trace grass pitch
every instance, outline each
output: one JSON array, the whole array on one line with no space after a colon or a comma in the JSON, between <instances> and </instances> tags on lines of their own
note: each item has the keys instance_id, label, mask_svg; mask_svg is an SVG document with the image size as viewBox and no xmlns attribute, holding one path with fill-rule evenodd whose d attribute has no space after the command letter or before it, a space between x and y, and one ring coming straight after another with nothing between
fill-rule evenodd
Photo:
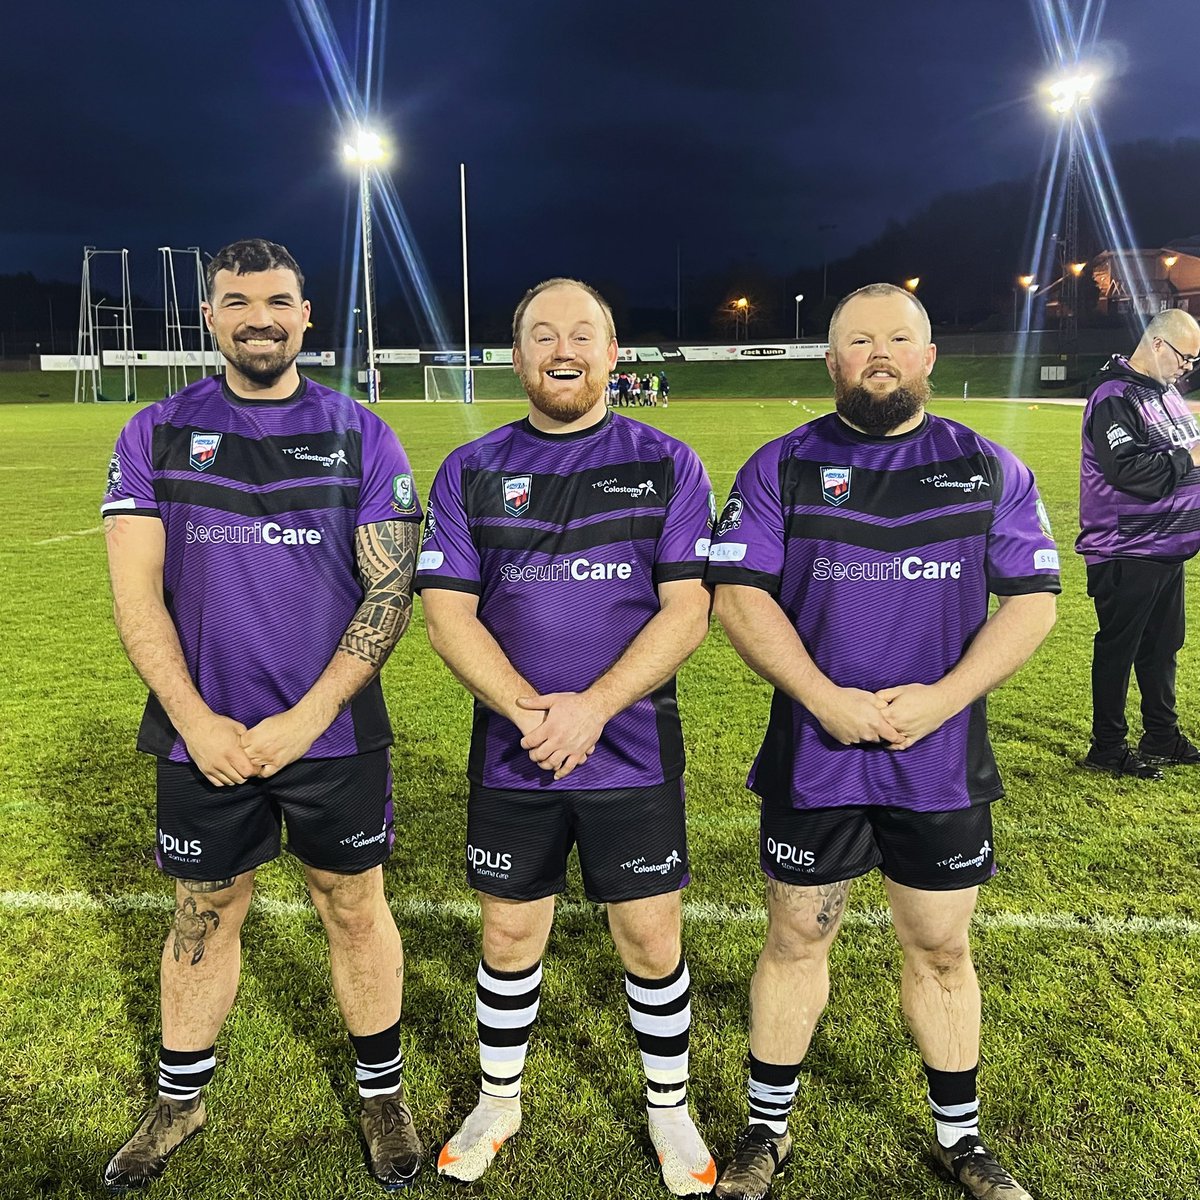
<instances>
[{"instance_id":1,"label":"grass pitch","mask_svg":"<svg viewBox=\"0 0 1200 1200\"><path fill-rule=\"evenodd\" d=\"M995 809L1002 873L983 892L975 940L986 1014L981 1084L986 1132L1012 1170L1043 1200L1096 1196L1169 1200L1193 1195L1200 1172L1200 965L1199 778L1176 769L1163 784L1115 782L1072 765L1087 743L1091 608L1074 554L1079 409L941 400L935 409L1007 444L1036 469L1064 555L1059 624L1034 661L992 699L992 735L1009 794ZM98 1173L149 1099L157 1047L157 957L170 915L169 888L153 867L152 763L132 749L144 691L122 655L111 621L97 509L112 441L129 408L45 405L0 408L0 487L7 534L0 543L0 679L0 1199L99 1196ZM154 1193L166 1197L336 1198L378 1196L358 1152L352 1059L332 997L323 938L296 864L286 858L260 872L259 898L246 924L242 994L221 1037L207 1133L182 1152ZM419 1128L434 1153L475 1100L473 989L479 927L462 868L468 699L427 646L418 603L412 628L384 673L395 726L399 846L385 873L408 953L405 1048ZM692 1103L719 1159L744 1121L747 989L763 930L754 802L742 784L766 718L770 690L743 668L717 627L681 673L693 870L685 938L695 986ZM582 901L576 872L549 947L543 1001L526 1075L524 1128L470 1195L495 1198L664 1197L645 1139L640 1068L602 912ZM923 1149L929 1125L919 1064L898 1010L899 955L881 913L882 889L874 878L855 885L847 925L832 953L833 996L805 1066L795 1118L796 1162L774 1192L785 1200L958 1196L928 1172ZM719 496L751 450L828 405L774 401L687 405L635 414L688 440L706 461ZM407 447L422 495L451 447L521 413L518 405L382 407ZM1194 637L1180 659L1180 705L1193 734L1200 733L1200 654ZM448 1194L428 1173L413 1196ZM1191 617L1200 581L1190 565Z\"/></svg>"}]
</instances>

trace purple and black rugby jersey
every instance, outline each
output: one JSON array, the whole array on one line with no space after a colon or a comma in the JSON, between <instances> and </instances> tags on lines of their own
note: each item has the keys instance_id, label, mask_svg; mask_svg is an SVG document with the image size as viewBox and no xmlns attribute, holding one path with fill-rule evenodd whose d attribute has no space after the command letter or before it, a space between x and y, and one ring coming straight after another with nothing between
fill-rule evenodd
<instances>
[{"instance_id":1,"label":"purple and black rugby jersey","mask_svg":"<svg viewBox=\"0 0 1200 1200\"><path fill-rule=\"evenodd\" d=\"M702 464L691 448L645 424L612 413L587 430L558 435L542 433L525 420L505 426L454 451L441 466L432 487L415 587L458 590L479 595L478 615L516 669L542 694L586 689L613 664L659 608L657 584L703 577L711 522L712 492ZM684 768L684 753L673 679L609 720L593 757L558 783L529 759L516 726L477 701L467 777L481 786L509 789L613 789L654 785L679 778Z\"/></svg>"},{"instance_id":2,"label":"purple and black rugby jersey","mask_svg":"<svg viewBox=\"0 0 1200 1200\"><path fill-rule=\"evenodd\" d=\"M873 691L906 683L933 684L954 667L987 617L989 592L1002 596L1060 590L1057 553L1031 472L1009 451L957 423L930 415L910 434L875 438L854 430L833 414L815 420L762 447L742 468L713 533L707 581L762 587L778 600L819 669L837 685ZM992 801L1004 793L987 737L985 700L979 700L907 751L838 744L806 709L776 690L766 736L747 783L759 796L803 808L874 804L926 811L950 810Z\"/></svg>"},{"instance_id":3,"label":"purple and black rugby jersey","mask_svg":"<svg viewBox=\"0 0 1200 1200\"><path fill-rule=\"evenodd\" d=\"M1118 557L1145 557L1167 562L1183 562L1200 551L1200 468L1192 462L1188 448L1200 441L1200 425L1175 388L1135 372L1124 358L1116 355L1103 369L1084 412L1081 457L1080 512L1081 531L1075 547L1090 565Z\"/></svg>"},{"instance_id":4,"label":"purple and black rugby jersey","mask_svg":"<svg viewBox=\"0 0 1200 1200\"><path fill-rule=\"evenodd\" d=\"M111 462L102 515L138 514L161 518L166 532L164 591L191 677L209 708L250 726L299 702L327 665L364 595L356 573L355 527L388 520L418 521L421 515L407 458L392 429L353 400L305 378L291 400L249 403L233 395L221 379L210 376L137 413L120 433ZM332 758L367 752L392 744L392 733L377 678L338 716L305 757ZM175 761L187 761L186 748L156 698L150 695L139 733L138 749Z\"/></svg>"}]
</instances>

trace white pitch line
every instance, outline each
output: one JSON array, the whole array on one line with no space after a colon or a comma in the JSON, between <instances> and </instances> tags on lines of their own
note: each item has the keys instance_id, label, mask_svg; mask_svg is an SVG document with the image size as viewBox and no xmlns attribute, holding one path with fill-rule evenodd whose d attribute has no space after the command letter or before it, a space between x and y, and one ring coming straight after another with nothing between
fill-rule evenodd
<instances>
[{"instance_id":1,"label":"white pitch line","mask_svg":"<svg viewBox=\"0 0 1200 1200\"><path fill-rule=\"evenodd\" d=\"M1155 937L1200 938L1200 921L1181 917L1134 917L1083 916L1071 913L987 912L977 913L972 924L983 929L1035 933L1094 934L1110 939ZM14 913L136 911L168 912L172 902L169 894L138 893L104 897L77 891L60 892L0 891L0 910ZM692 922L720 924L765 925L765 910L703 901L684 902L684 917ZM393 901L391 908L400 918L449 917L474 923L478 921L478 905L470 900L413 900ZM252 907L269 916L293 919L316 915L310 902L256 896ZM849 927L884 928L891 924L887 909L849 910L844 921ZM574 901L559 902L558 912L567 916L596 915L599 906Z\"/></svg>"},{"instance_id":2,"label":"white pitch line","mask_svg":"<svg viewBox=\"0 0 1200 1200\"><path fill-rule=\"evenodd\" d=\"M103 528L102 524L97 526L75 531L70 531L64 534L36 541L32 544L42 546L72 540L76 538L93 535L101 532Z\"/></svg>"}]
</instances>

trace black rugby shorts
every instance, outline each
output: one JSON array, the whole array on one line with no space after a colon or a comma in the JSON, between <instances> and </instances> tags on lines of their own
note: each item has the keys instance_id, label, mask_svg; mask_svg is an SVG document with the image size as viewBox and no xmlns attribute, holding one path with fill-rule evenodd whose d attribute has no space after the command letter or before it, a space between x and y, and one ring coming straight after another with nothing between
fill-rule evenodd
<instances>
[{"instance_id":1,"label":"black rugby shorts","mask_svg":"<svg viewBox=\"0 0 1200 1200\"><path fill-rule=\"evenodd\" d=\"M682 778L646 788L568 791L495 789L472 785L468 799L466 863L469 886L480 892L505 899L535 900L564 891L567 862L572 846L577 844L585 894L590 901L602 903L641 899L682 889L690 881Z\"/></svg>"},{"instance_id":2,"label":"black rugby shorts","mask_svg":"<svg viewBox=\"0 0 1200 1200\"><path fill-rule=\"evenodd\" d=\"M878 866L887 878L906 887L929 891L963 890L983 884L996 872L991 806L987 804L946 812L920 812L895 807L859 806L828 808L794 808L788 803L763 799L760 822L760 864L769 877L798 887L827 884L863 876Z\"/></svg>"},{"instance_id":3,"label":"black rugby shorts","mask_svg":"<svg viewBox=\"0 0 1200 1200\"><path fill-rule=\"evenodd\" d=\"M192 762L180 763L158 758L156 860L165 874L178 878L209 881L232 878L280 856L282 827L286 821L288 851L309 867L348 874L359 874L388 859L394 839L390 750L386 749L340 758L299 760L267 779L252 778L239 785L213 787Z\"/></svg>"}]
</instances>

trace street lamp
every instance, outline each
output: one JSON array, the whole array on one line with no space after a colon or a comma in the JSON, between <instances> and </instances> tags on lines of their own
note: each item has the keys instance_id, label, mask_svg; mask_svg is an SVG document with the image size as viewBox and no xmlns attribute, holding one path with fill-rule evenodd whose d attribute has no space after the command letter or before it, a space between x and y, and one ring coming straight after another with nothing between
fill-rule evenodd
<instances>
[{"instance_id":1,"label":"street lamp","mask_svg":"<svg viewBox=\"0 0 1200 1200\"><path fill-rule=\"evenodd\" d=\"M359 171L359 189L367 345L367 398L369 403L377 403L379 399L379 378L375 363L374 279L373 270L370 179L370 169L383 165L388 159L390 152L383 138L376 132L360 127L355 132L353 140L343 145L343 158L347 165L357 167Z\"/></svg>"},{"instance_id":2,"label":"street lamp","mask_svg":"<svg viewBox=\"0 0 1200 1200\"><path fill-rule=\"evenodd\" d=\"M746 340L748 340L748 322L749 302L746 296L742 296L735 300L733 305L735 318L735 340L738 340L737 329L737 324L740 317L745 330Z\"/></svg>"},{"instance_id":3,"label":"street lamp","mask_svg":"<svg viewBox=\"0 0 1200 1200\"><path fill-rule=\"evenodd\" d=\"M1029 274L1017 276L1017 283L1025 292L1028 299L1039 289L1034 275ZM1014 332L1018 331L1018 299L1019 293L1018 288L1014 286L1013 326Z\"/></svg>"},{"instance_id":4,"label":"street lamp","mask_svg":"<svg viewBox=\"0 0 1200 1200\"><path fill-rule=\"evenodd\" d=\"M795 302L795 327L796 325L795 338L798 342L801 336L800 315L800 305L804 298L803 294L796 294L794 298Z\"/></svg>"},{"instance_id":5,"label":"street lamp","mask_svg":"<svg viewBox=\"0 0 1200 1200\"><path fill-rule=\"evenodd\" d=\"M1162 260L1165 267L1165 278L1167 286L1167 303L1170 304L1171 290L1171 271L1178 260L1178 255L1171 254L1164 256Z\"/></svg>"},{"instance_id":6,"label":"street lamp","mask_svg":"<svg viewBox=\"0 0 1200 1200\"><path fill-rule=\"evenodd\" d=\"M915 294L920 283L920 277L912 277L904 280L904 287L911 293Z\"/></svg>"}]
</instances>

